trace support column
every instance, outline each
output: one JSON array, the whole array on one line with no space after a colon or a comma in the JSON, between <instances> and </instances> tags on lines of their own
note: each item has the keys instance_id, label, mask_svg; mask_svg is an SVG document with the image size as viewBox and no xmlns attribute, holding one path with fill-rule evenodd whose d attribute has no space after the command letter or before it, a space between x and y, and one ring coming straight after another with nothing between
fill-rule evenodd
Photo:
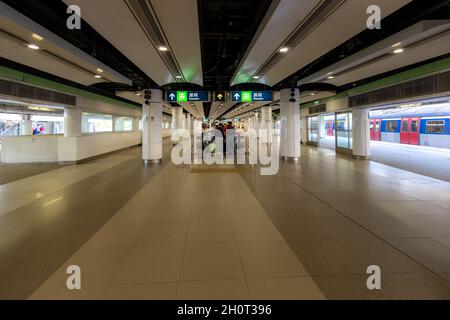
<instances>
[{"instance_id":1,"label":"support column","mask_svg":"<svg viewBox=\"0 0 450 320\"><path fill-rule=\"evenodd\" d=\"M142 157L146 165L150 162L155 163L159 163L162 159L162 91L157 89L146 90L147 94L151 94L151 98L144 102L142 110L143 114L142 133Z\"/></svg>"},{"instance_id":2,"label":"support column","mask_svg":"<svg viewBox=\"0 0 450 320\"><path fill-rule=\"evenodd\" d=\"M280 102L281 130L280 134L281 138L280 152L283 159L288 160L298 161L301 155L300 140L300 118L299 95L299 89L284 89L280 91Z\"/></svg>"},{"instance_id":3,"label":"support column","mask_svg":"<svg viewBox=\"0 0 450 320\"><path fill-rule=\"evenodd\" d=\"M185 129L189 131L191 133L192 133L191 122L191 116L188 112L186 115L185 124Z\"/></svg>"},{"instance_id":4,"label":"support column","mask_svg":"<svg viewBox=\"0 0 450 320\"><path fill-rule=\"evenodd\" d=\"M273 127L272 120L272 107L270 106L266 106L262 108L261 119L261 129L265 129L267 132L267 139L268 143L272 143L272 138L273 130L272 125Z\"/></svg>"},{"instance_id":5,"label":"support column","mask_svg":"<svg viewBox=\"0 0 450 320\"><path fill-rule=\"evenodd\" d=\"M78 137L82 135L82 111L78 109L72 108L65 108L64 111L64 137Z\"/></svg>"},{"instance_id":6,"label":"support column","mask_svg":"<svg viewBox=\"0 0 450 320\"><path fill-rule=\"evenodd\" d=\"M171 128L172 130L176 130L177 122L177 109L174 107L172 107L172 123Z\"/></svg>"},{"instance_id":7,"label":"support column","mask_svg":"<svg viewBox=\"0 0 450 320\"><path fill-rule=\"evenodd\" d=\"M184 128L184 124L185 120L183 112L183 109L180 107L175 107L175 116L176 114L175 121L175 129L180 129Z\"/></svg>"},{"instance_id":8,"label":"support column","mask_svg":"<svg viewBox=\"0 0 450 320\"><path fill-rule=\"evenodd\" d=\"M254 129L258 132L260 127L259 124L259 116L256 112L253 117L253 129Z\"/></svg>"},{"instance_id":9,"label":"support column","mask_svg":"<svg viewBox=\"0 0 450 320\"><path fill-rule=\"evenodd\" d=\"M352 119L353 123L352 125L353 147L353 154L354 158L361 159L365 160L370 158L371 153L370 150L370 136L369 113L369 109L352 109Z\"/></svg>"},{"instance_id":10,"label":"support column","mask_svg":"<svg viewBox=\"0 0 450 320\"><path fill-rule=\"evenodd\" d=\"M22 135L32 135L33 133L31 115L27 114L25 115L23 115L21 134Z\"/></svg>"},{"instance_id":11,"label":"support column","mask_svg":"<svg viewBox=\"0 0 450 320\"><path fill-rule=\"evenodd\" d=\"M306 144L308 140L308 128L307 117L305 116L301 116L301 143L302 143Z\"/></svg>"}]
</instances>

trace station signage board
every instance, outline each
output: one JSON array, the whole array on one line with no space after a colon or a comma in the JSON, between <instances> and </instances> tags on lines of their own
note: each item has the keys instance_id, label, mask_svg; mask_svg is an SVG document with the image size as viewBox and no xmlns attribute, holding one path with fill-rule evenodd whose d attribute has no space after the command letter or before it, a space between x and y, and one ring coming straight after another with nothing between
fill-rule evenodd
<instances>
[{"instance_id":1,"label":"station signage board","mask_svg":"<svg viewBox=\"0 0 450 320\"><path fill-rule=\"evenodd\" d=\"M166 100L169 102L208 102L209 100L209 92L207 91L168 91L166 94Z\"/></svg>"},{"instance_id":2,"label":"station signage board","mask_svg":"<svg viewBox=\"0 0 450 320\"><path fill-rule=\"evenodd\" d=\"M269 102L273 101L273 92L271 91L234 91L231 93L232 101L235 102Z\"/></svg>"}]
</instances>

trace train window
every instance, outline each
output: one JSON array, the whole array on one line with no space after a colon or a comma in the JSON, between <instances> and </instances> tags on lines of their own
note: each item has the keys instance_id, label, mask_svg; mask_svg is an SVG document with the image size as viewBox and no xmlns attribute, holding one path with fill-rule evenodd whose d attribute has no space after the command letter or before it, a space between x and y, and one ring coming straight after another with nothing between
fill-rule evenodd
<instances>
[{"instance_id":1,"label":"train window","mask_svg":"<svg viewBox=\"0 0 450 320\"><path fill-rule=\"evenodd\" d=\"M401 131L404 132L408 132L408 121L402 121L402 126Z\"/></svg>"},{"instance_id":2,"label":"train window","mask_svg":"<svg viewBox=\"0 0 450 320\"><path fill-rule=\"evenodd\" d=\"M444 133L445 124L444 120L434 120L430 121L427 121L426 124L426 132L429 133Z\"/></svg>"},{"instance_id":3,"label":"train window","mask_svg":"<svg viewBox=\"0 0 450 320\"><path fill-rule=\"evenodd\" d=\"M417 120L413 120L411 123L411 127L410 132L413 132L414 133L418 131L418 129L417 125L418 121Z\"/></svg>"},{"instance_id":4,"label":"train window","mask_svg":"<svg viewBox=\"0 0 450 320\"><path fill-rule=\"evenodd\" d=\"M389 132L397 132L398 128L398 122L396 121L387 121L386 126L386 131Z\"/></svg>"}]
</instances>

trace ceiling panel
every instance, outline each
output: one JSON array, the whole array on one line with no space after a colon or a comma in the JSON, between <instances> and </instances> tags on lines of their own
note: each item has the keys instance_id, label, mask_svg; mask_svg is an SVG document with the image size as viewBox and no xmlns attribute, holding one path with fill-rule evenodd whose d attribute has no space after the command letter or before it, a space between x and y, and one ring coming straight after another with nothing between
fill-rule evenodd
<instances>
[{"instance_id":1,"label":"ceiling panel","mask_svg":"<svg viewBox=\"0 0 450 320\"><path fill-rule=\"evenodd\" d=\"M121 0L65 0L64 2L69 5L73 4L80 6L82 14L82 18L129 59L138 67L159 85L175 82L174 78L164 63L159 54L129 9L125 1Z\"/></svg>"},{"instance_id":2,"label":"ceiling panel","mask_svg":"<svg viewBox=\"0 0 450 320\"><path fill-rule=\"evenodd\" d=\"M367 8L371 5L378 5L382 8L383 18L410 2L409 0L398 0L394 1L390 0L347 0L340 7L329 16L312 32L294 48L290 48L289 52L285 54L285 57L279 62L268 72L257 81L272 86L278 83L300 69L341 44L362 31L366 29L366 21L368 17L366 13Z\"/></svg>"},{"instance_id":3,"label":"ceiling panel","mask_svg":"<svg viewBox=\"0 0 450 320\"><path fill-rule=\"evenodd\" d=\"M198 15L197 0L185 0L181 1L177 0L152 0L151 2L154 9L163 28L165 34L175 55L183 73L184 79L188 82L203 85L203 81L201 55Z\"/></svg>"},{"instance_id":4,"label":"ceiling panel","mask_svg":"<svg viewBox=\"0 0 450 320\"><path fill-rule=\"evenodd\" d=\"M261 25L247 50L246 54L240 65L236 74L231 83L233 85L247 82L264 62L278 49L284 40L313 9L316 5L320 3L320 0L305 0L301 1L295 0L281 0L279 1L273 1L272 5L267 14L271 18L265 17L265 23Z\"/></svg>"}]
</instances>

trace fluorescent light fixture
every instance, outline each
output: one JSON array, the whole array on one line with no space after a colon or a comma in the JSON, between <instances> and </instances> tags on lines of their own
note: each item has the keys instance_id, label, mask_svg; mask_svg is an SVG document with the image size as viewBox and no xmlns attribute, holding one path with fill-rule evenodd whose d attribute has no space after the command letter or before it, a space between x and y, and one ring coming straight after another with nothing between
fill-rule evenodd
<instances>
[{"instance_id":1,"label":"fluorescent light fixture","mask_svg":"<svg viewBox=\"0 0 450 320\"><path fill-rule=\"evenodd\" d=\"M330 80L336 78L333 76L328 76L328 80L329 78Z\"/></svg>"},{"instance_id":2,"label":"fluorescent light fixture","mask_svg":"<svg viewBox=\"0 0 450 320\"><path fill-rule=\"evenodd\" d=\"M176 76L176 79L182 79L182 76L178 76L180 75Z\"/></svg>"},{"instance_id":3,"label":"fluorescent light fixture","mask_svg":"<svg viewBox=\"0 0 450 320\"><path fill-rule=\"evenodd\" d=\"M285 47L283 47L279 49L279 52L284 53L285 53L289 51L289 48Z\"/></svg>"},{"instance_id":4,"label":"fluorescent light fixture","mask_svg":"<svg viewBox=\"0 0 450 320\"><path fill-rule=\"evenodd\" d=\"M405 50L402 48L400 48L393 51L394 54L399 54L404 52Z\"/></svg>"},{"instance_id":5,"label":"fluorescent light fixture","mask_svg":"<svg viewBox=\"0 0 450 320\"><path fill-rule=\"evenodd\" d=\"M168 51L168 48L165 46L159 46L158 50L164 52Z\"/></svg>"},{"instance_id":6,"label":"fluorescent light fixture","mask_svg":"<svg viewBox=\"0 0 450 320\"><path fill-rule=\"evenodd\" d=\"M94 75L94 77L98 79L103 78L99 75Z\"/></svg>"},{"instance_id":7,"label":"fluorescent light fixture","mask_svg":"<svg viewBox=\"0 0 450 320\"><path fill-rule=\"evenodd\" d=\"M27 47L33 50L39 50L39 46L38 46L34 44L28 44Z\"/></svg>"},{"instance_id":8,"label":"fluorescent light fixture","mask_svg":"<svg viewBox=\"0 0 450 320\"><path fill-rule=\"evenodd\" d=\"M253 76L253 79L259 79L261 77L257 76Z\"/></svg>"},{"instance_id":9,"label":"fluorescent light fixture","mask_svg":"<svg viewBox=\"0 0 450 320\"><path fill-rule=\"evenodd\" d=\"M39 41L42 41L44 38L41 36L35 33L33 33L32 36L33 38Z\"/></svg>"},{"instance_id":10,"label":"fluorescent light fixture","mask_svg":"<svg viewBox=\"0 0 450 320\"><path fill-rule=\"evenodd\" d=\"M392 47L394 47L395 48L400 46L401 44L401 42L399 42L397 43L392 45Z\"/></svg>"},{"instance_id":11,"label":"fluorescent light fixture","mask_svg":"<svg viewBox=\"0 0 450 320\"><path fill-rule=\"evenodd\" d=\"M141 96L141 93L136 93L137 96Z\"/></svg>"},{"instance_id":12,"label":"fluorescent light fixture","mask_svg":"<svg viewBox=\"0 0 450 320\"><path fill-rule=\"evenodd\" d=\"M103 69L99 68L98 68L95 70L99 73L103 73L105 71Z\"/></svg>"}]
</instances>

